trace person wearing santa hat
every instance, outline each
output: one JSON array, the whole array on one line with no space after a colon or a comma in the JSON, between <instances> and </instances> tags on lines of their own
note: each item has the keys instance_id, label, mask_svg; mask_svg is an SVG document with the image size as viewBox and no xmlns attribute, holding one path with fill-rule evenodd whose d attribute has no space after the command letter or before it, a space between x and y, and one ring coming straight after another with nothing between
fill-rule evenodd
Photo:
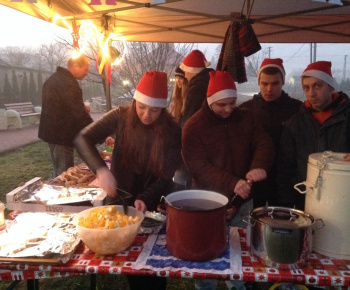
<instances>
[{"instance_id":1,"label":"person wearing santa hat","mask_svg":"<svg viewBox=\"0 0 350 290\"><path fill-rule=\"evenodd\" d=\"M239 108L245 108L250 110L259 121L263 128L270 136L273 139L275 147L278 149L283 125L293 114L297 113L302 105L301 101L290 97L282 88L285 83L285 70L283 64L283 60L280 58L271 59L266 57L262 62L257 74L260 92L254 95L252 99L242 103ZM278 200L277 193L276 175L277 171L276 162L267 179L255 184L252 192L254 204L254 208L264 206L267 204L271 206L276 205Z\"/></svg>"},{"instance_id":2,"label":"person wearing santa hat","mask_svg":"<svg viewBox=\"0 0 350 290\"><path fill-rule=\"evenodd\" d=\"M203 53L199 50L193 50L184 58L183 62L179 66L184 72L185 76L188 81L189 87L183 112L181 120L181 126L197 111L201 108L202 103L206 100L206 95L209 79L209 72L214 70L209 68L210 64L206 59Z\"/></svg>"},{"instance_id":3,"label":"person wearing santa hat","mask_svg":"<svg viewBox=\"0 0 350 290\"><path fill-rule=\"evenodd\" d=\"M230 212L229 223L232 226L246 227L246 223L241 221L241 214L248 214L252 208L251 191L253 184L266 178L275 157L275 152L272 140L259 124L259 120L255 119L252 113L247 110L236 107L237 93L235 83L230 74L224 71L213 71L209 73L210 77L207 93L207 97L200 110L195 113L186 123L183 128L182 145L182 156L188 170L193 179L195 188L214 191L223 194L233 201L234 210ZM215 283L207 280L196 280L196 289L215 289ZM232 212L237 214L232 219ZM213 239L217 237L206 237Z\"/></svg>"},{"instance_id":4,"label":"person wearing santa hat","mask_svg":"<svg viewBox=\"0 0 350 290\"><path fill-rule=\"evenodd\" d=\"M217 191L231 199L237 194L243 200L250 199L251 183L265 179L272 165L275 155L274 147L271 139L258 123L250 111L236 107L237 91L234 81L229 73L220 71L211 71L206 101L198 111L188 120L183 128L182 153L185 164L197 188Z\"/></svg>"},{"instance_id":5,"label":"person wearing santa hat","mask_svg":"<svg viewBox=\"0 0 350 290\"><path fill-rule=\"evenodd\" d=\"M132 196L126 199L129 206L134 206L137 210L146 211L156 211L162 195L167 195L172 189L172 178L181 161L181 128L167 110L167 97L168 93L166 72L150 71L145 73L136 88L131 104L127 106L120 106L110 111L98 120L83 129L76 138L74 143L81 158L96 175L97 184L107 193L106 204L123 204L118 195L128 191ZM135 276L128 276L130 289L166 289L166 278ZM108 168L95 146L104 142L109 136L113 136L115 140L110 169Z\"/></svg>"},{"instance_id":6,"label":"person wearing santa hat","mask_svg":"<svg viewBox=\"0 0 350 290\"><path fill-rule=\"evenodd\" d=\"M308 65L301 76L303 90L307 100L304 103L300 111L289 119L285 125L281 137L280 152L278 158L278 172L277 177L279 200L280 205L297 208L304 211L305 201L305 195L301 194L294 189L295 184L305 181L307 176L307 167L309 155L314 153L328 151L341 152L350 153L350 99L344 92L336 92L337 83L331 74L331 61L318 61ZM349 154L345 154L344 158L349 159Z\"/></svg>"}]
</instances>

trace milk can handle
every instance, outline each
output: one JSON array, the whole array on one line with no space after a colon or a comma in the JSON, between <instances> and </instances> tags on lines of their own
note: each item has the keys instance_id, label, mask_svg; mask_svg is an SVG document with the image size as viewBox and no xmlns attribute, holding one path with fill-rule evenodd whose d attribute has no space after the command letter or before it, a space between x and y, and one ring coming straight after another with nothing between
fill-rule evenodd
<instances>
[{"instance_id":1,"label":"milk can handle","mask_svg":"<svg viewBox=\"0 0 350 290\"><path fill-rule=\"evenodd\" d=\"M322 224L317 227L313 229L312 228L312 233L313 235L315 231L325 226L325 225L322 219L319 219L315 220L315 223L319 222Z\"/></svg>"},{"instance_id":2,"label":"milk can handle","mask_svg":"<svg viewBox=\"0 0 350 290\"><path fill-rule=\"evenodd\" d=\"M313 187L308 185L306 182L300 182L302 183L298 183L294 185L294 189L296 189L299 193L304 194L311 190L312 188L313 190ZM302 185L304 185L306 188L307 189L303 191L297 187Z\"/></svg>"}]
</instances>

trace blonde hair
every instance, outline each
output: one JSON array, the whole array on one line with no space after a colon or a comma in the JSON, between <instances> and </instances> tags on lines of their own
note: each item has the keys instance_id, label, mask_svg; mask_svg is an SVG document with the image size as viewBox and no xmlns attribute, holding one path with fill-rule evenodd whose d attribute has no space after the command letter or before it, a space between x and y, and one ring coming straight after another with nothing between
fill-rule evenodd
<instances>
[{"instance_id":1,"label":"blonde hair","mask_svg":"<svg viewBox=\"0 0 350 290\"><path fill-rule=\"evenodd\" d=\"M179 124L180 120L181 122L181 117L184 111L188 89L189 88L187 78L182 78L184 79L183 83L182 88L178 87L177 83L175 82L174 88L172 96L172 103L170 108L170 112L171 114Z\"/></svg>"}]
</instances>

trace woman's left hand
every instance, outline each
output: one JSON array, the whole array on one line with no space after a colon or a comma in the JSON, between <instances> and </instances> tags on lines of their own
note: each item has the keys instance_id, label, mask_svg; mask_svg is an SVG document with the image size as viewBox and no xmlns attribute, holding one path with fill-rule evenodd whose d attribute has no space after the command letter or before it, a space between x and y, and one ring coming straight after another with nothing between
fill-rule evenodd
<instances>
[{"instance_id":1,"label":"woman's left hand","mask_svg":"<svg viewBox=\"0 0 350 290\"><path fill-rule=\"evenodd\" d=\"M146 212L147 208L145 203L141 200L135 200L134 205L136 209L142 211L144 213Z\"/></svg>"}]
</instances>

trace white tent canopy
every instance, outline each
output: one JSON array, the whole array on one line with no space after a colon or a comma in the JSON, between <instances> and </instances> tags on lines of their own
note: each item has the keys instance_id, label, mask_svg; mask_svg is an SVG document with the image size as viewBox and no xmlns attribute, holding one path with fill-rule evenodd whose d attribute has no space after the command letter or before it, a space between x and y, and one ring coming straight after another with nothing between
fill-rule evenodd
<instances>
[{"instance_id":1,"label":"white tent canopy","mask_svg":"<svg viewBox=\"0 0 350 290\"><path fill-rule=\"evenodd\" d=\"M171 0L150 2L142 0L15 0L0 0L0 5L4 5L41 19L52 22L54 14L58 13L68 21L86 19L92 20L97 27L125 36L126 41L161 42L221 43L231 21L237 21L236 15L243 12L246 16L250 12L250 17L254 31L260 43L350 43L350 0L256 0Z\"/></svg>"}]
</instances>

